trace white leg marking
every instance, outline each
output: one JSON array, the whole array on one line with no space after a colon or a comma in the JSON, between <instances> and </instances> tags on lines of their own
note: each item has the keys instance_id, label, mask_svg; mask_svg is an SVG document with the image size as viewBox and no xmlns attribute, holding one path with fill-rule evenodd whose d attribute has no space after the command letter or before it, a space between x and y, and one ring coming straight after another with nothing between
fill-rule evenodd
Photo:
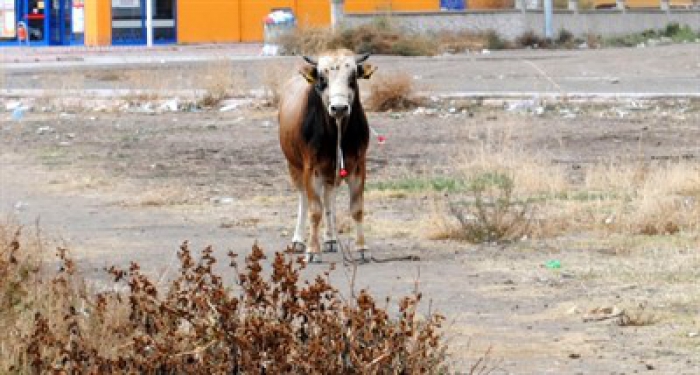
<instances>
[{"instance_id":1,"label":"white leg marking","mask_svg":"<svg viewBox=\"0 0 700 375\"><path fill-rule=\"evenodd\" d=\"M307 252L318 253L319 259L320 262L320 250L321 252L319 237L319 228L323 213L323 203L320 195L323 191L323 181L321 177L314 175L311 179L312 189L311 196L309 196L309 215L311 223L310 240L310 245L307 249Z\"/></svg>"},{"instance_id":2,"label":"white leg marking","mask_svg":"<svg viewBox=\"0 0 700 375\"><path fill-rule=\"evenodd\" d=\"M325 230L325 241L332 241L337 240L335 223L336 221L336 213L335 206L336 194L336 190L334 186L330 185L326 185L324 188L323 204L324 208L325 222L326 225Z\"/></svg>"},{"instance_id":3,"label":"white leg marking","mask_svg":"<svg viewBox=\"0 0 700 375\"><path fill-rule=\"evenodd\" d=\"M353 176L348 179L348 184L350 196L350 211L356 225L356 246L359 251L363 251L367 250L363 227L363 220L364 216L363 207L363 190L362 181L359 176Z\"/></svg>"},{"instance_id":4,"label":"white leg marking","mask_svg":"<svg viewBox=\"0 0 700 375\"><path fill-rule=\"evenodd\" d=\"M293 239L292 238L293 243L297 243L304 244L306 235L306 221L308 213L308 200L306 192L301 189L298 194L299 196L297 221Z\"/></svg>"}]
</instances>

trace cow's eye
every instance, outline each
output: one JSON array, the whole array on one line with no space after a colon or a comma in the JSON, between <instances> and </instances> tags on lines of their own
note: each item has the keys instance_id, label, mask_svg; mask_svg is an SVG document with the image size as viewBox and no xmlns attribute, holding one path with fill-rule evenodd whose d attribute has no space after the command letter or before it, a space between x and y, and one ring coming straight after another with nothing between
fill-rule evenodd
<instances>
[{"instance_id":1,"label":"cow's eye","mask_svg":"<svg viewBox=\"0 0 700 375\"><path fill-rule=\"evenodd\" d=\"M318 79L317 80L317 89L321 91L325 90L325 89L327 86L327 80L325 76L319 75Z\"/></svg>"}]
</instances>

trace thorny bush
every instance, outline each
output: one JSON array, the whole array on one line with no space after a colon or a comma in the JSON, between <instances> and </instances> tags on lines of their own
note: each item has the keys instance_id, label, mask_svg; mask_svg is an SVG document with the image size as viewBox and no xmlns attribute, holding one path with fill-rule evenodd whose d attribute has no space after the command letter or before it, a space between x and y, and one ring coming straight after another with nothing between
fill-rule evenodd
<instances>
[{"instance_id":1,"label":"thorny bush","mask_svg":"<svg viewBox=\"0 0 700 375\"><path fill-rule=\"evenodd\" d=\"M111 267L109 273L116 283L112 292L89 293L64 249L59 251L59 271L54 277L43 279L40 272L25 273L17 259L20 243L18 234L10 241L0 242L0 250L3 284L22 272L33 280L14 287L24 291L12 296L2 294L4 310L7 298L11 298L14 315L0 317L5 329L0 345L0 373L81 373L236 374L321 373L336 374L397 373L404 374L445 372L445 348L439 329L444 318L434 313L422 319L417 315L420 293L400 300L397 318L393 317L364 289L347 301L329 282L330 270L310 281L304 281L300 273L305 267L303 261L288 254L276 253L269 272L263 270L264 251L255 245L240 269L234 253L229 253L230 264L238 279L234 288L227 287L213 269L217 261L208 247L196 258L185 241L178 252L180 267L177 277L161 288L133 262L127 271ZM18 324L23 316L25 324Z\"/></svg>"}]
</instances>

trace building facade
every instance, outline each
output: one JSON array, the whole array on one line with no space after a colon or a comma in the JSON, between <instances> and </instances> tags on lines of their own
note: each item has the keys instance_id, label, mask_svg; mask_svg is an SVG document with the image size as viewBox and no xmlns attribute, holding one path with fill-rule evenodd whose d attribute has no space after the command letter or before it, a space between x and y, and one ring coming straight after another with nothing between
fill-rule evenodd
<instances>
[{"instance_id":1,"label":"building facade","mask_svg":"<svg viewBox=\"0 0 700 375\"><path fill-rule=\"evenodd\" d=\"M29 45L86 45L95 46L118 45L137 45L146 43L146 0L0 0L0 44L17 44L19 36L25 35L20 28L25 27ZM298 27L328 26L330 22L330 0L152 0L152 15L154 30L154 44L175 43L259 42L263 40L263 18L275 9L290 9L296 15ZM440 0L345 0L345 11L351 13L361 13L383 11L435 11L440 9Z\"/></svg>"}]
</instances>

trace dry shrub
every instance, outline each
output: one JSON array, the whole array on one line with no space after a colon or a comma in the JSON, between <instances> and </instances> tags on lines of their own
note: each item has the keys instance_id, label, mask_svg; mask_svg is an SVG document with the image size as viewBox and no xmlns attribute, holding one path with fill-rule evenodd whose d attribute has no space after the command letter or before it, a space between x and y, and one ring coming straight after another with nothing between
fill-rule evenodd
<instances>
[{"instance_id":1,"label":"dry shrub","mask_svg":"<svg viewBox=\"0 0 700 375\"><path fill-rule=\"evenodd\" d=\"M417 104L417 100L414 96L414 89L413 80L411 76L405 73L394 73L396 74L381 75L373 80L370 87L370 96L367 102L367 109L374 111L403 110L411 108Z\"/></svg>"},{"instance_id":2,"label":"dry shrub","mask_svg":"<svg viewBox=\"0 0 700 375\"><path fill-rule=\"evenodd\" d=\"M441 31L436 34L435 37L438 42L440 52L445 53L459 53L467 51L482 50L486 48L491 49L502 49L495 40L497 34L493 31L485 33L478 33L467 31L458 31L454 32L450 31Z\"/></svg>"},{"instance_id":3,"label":"dry shrub","mask_svg":"<svg viewBox=\"0 0 700 375\"><path fill-rule=\"evenodd\" d=\"M179 251L180 267L178 276L167 285L159 286L133 262L127 271L112 267L109 271L116 285L110 291L95 293L86 288L74 264L63 250L59 251L59 272L51 277L34 263L28 268L19 259L22 250L19 235L10 234L9 240L0 243L0 290L3 300L0 322L4 334L0 338L0 373L182 373L201 374L224 373L335 373L352 374L381 373L445 373L445 347L439 329L444 318L433 314L420 319L416 310L422 297L418 294L401 299L398 308L398 316L394 318L364 290L346 300L329 282L329 271L310 281L302 280L303 260L281 253L275 255L270 272L263 272L264 252L256 246L240 268L234 254L228 253L237 278L234 288L227 287L213 269L217 261L208 247L195 259L185 242Z\"/></svg>"},{"instance_id":4,"label":"dry shrub","mask_svg":"<svg viewBox=\"0 0 700 375\"><path fill-rule=\"evenodd\" d=\"M436 211L429 237L437 239L458 238L479 242L493 240L497 235L482 235L490 232L499 233L496 223L509 222L522 224L515 233L540 238L556 236L572 232L593 231L610 234L651 235L670 235L700 231L700 164L689 162L648 163L637 161L592 164L575 173L577 177L573 178L563 165L552 164L544 157L525 153L506 132L489 132L480 146L465 154L457 168L457 178L472 188L465 192L453 192ZM473 189L474 183L485 177L498 177L504 184L494 184L490 194L480 196ZM516 234L504 237L517 238Z\"/></svg>"},{"instance_id":5,"label":"dry shrub","mask_svg":"<svg viewBox=\"0 0 700 375\"><path fill-rule=\"evenodd\" d=\"M194 72L195 82L200 85L204 92L200 99L199 104L203 107L214 107L218 105L225 99L229 97L245 93L245 85L243 77L235 72L231 61L226 59L219 59L207 62L199 69Z\"/></svg>"},{"instance_id":6,"label":"dry shrub","mask_svg":"<svg viewBox=\"0 0 700 375\"><path fill-rule=\"evenodd\" d=\"M489 132L481 144L473 148L459 158L456 174L469 187L465 193L452 194L438 210L438 217L442 216L443 220L437 220L430 237L434 239L460 239L478 243L485 242L511 241L527 236L545 237L565 232L569 227L567 213L559 215L559 207L550 204L550 200L565 193L571 187L564 168L549 163L543 156L528 154L515 144L509 132Z\"/></svg>"},{"instance_id":7,"label":"dry shrub","mask_svg":"<svg viewBox=\"0 0 700 375\"><path fill-rule=\"evenodd\" d=\"M301 29L281 37L278 42L285 54L317 54L325 50L339 48L346 48L359 53L367 53L393 55L414 56L436 55L439 51L439 46L435 39L429 35L409 32L398 27L389 19L385 17L380 17L369 23L361 25L355 28L346 28L335 31L313 28Z\"/></svg>"},{"instance_id":8,"label":"dry shrub","mask_svg":"<svg viewBox=\"0 0 700 375\"><path fill-rule=\"evenodd\" d=\"M512 178L508 175L497 173L487 173L471 181L470 191L473 201L469 202L451 202L449 206L450 214L457 219L460 229L456 233L460 238L475 243L500 242L516 240L530 233L530 223L532 216L532 209L527 203L518 201L513 197L514 185Z\"/></svg>"},{"instance_id":9,"label":"dry shrub","mask_svg":"<svg viewBox=\"0 0 700 375\"><path fill-rule=\"evenodd\" d=\"M279 103L281 93L283 85L286 83L289 77L289 69L281 64L270 64L265 66L262 77L264 94L263 94L266 101L266 104L272 107L276 107Z\"/></svg>"},{"instance_id":10,"label":"dry shrub","mask_svg":"<svg viewBox=\"0 0 700 375\"><path fill-rule=\"evenodd\" d=\"M280 36L275 42L281 46L282 53L293 55L295 54L312 55L331 49L346 48L359 53L366 53L407 56L432 56L441 53L458 53L470 50L480 50L484 48L495 49L507 48L510 44L500 38L496 31L482 32L473 32L462 30L424 33L401 29L389 17L378 17L371 22L352 28L345 28L334 31L324 28L303 28Z\"/></svg>"},{"instance_id":11,"label":"dry shrub","mask_svg":"<svg viewBox=\"0 0 700 375\"><path fill-rule=\"evenodd\" d=\"M430 56L438 53L438 44L429 35L406 31L398 27L388 18L377 18L372 22L354 28L341 30L338 35L339 44L360 53L366 53L409 56Z\"/></svg>"},{"instance_id":12,"label":"dry shrub","mask_svg":"<svg viewBox=\"0 0 700 375\"><path fill-rule=\"evenodd\" d=\"M551 43L546 39L538 35L533 31L530 30L522 33L521 35L516 38L515 42L517 47L524 48L546 48L550 47Z\"/></svg>"},{"instance_id":13,"label":"dry shrub","mask_svg":"<svg viewBox=\"0 0 700 375\"><path fill-rule=\"evenodd\" d=\"M124 87L129 92L128 96L135 103L155 100L160 98L163 92L167 91L172 83L173 75L171 71L163 69L159 70L143 69L133 69L124 72Z\"/></svg>"},{"instance_id":14,"label":"dry shrub","mask_svg":"<svg viewBox=\"0 0 700 375\"><path fill-rule=\"evenodd\" d=\"M637 234L656 235L673 234L683 231L695 231L700 230L700 206L698 202L700 195L700 165L684 162L678 163L666 163L624 168L620 168L625 174L610 172L613 178L617 177L623 184L616 183L608 185L618 188L621 201L610 214L611 219L607 223L607 230Z\"/></svg>"},{"instance_id":15,"label":"dry shrub","mask_svg":"<svg viewBox=\"0 0 700 375\"><path fill-rule=\"evenodd\" d=\"M283 34L275 41L282 48L282 53L290 55L315 55L327 50L335 48L348 48L340 42L338 35L327 28L304 28L302 29L296 29L291 32Z\"/></svg>"}]
</instances>

